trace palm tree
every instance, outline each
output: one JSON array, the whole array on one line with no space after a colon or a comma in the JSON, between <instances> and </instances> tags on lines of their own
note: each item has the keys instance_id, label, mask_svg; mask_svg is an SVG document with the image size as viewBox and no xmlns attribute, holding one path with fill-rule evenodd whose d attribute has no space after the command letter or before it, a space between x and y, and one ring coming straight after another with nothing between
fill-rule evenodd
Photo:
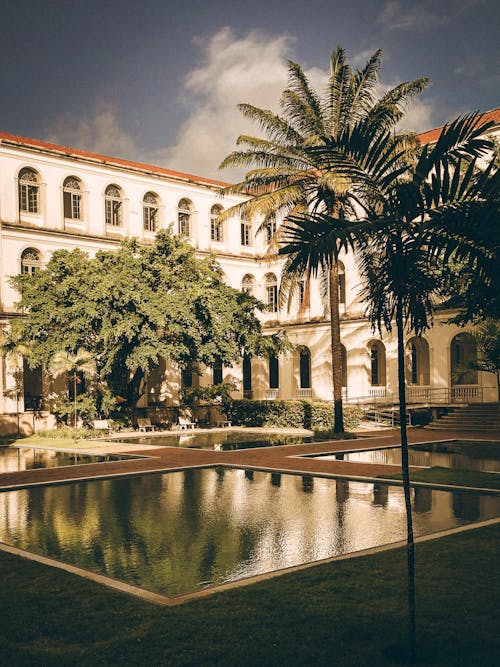
<instances>
[{"instance_id":1,"label":"palm tree","mask_svg":"<svg viewBox=\"0 0 500 667\"><path fill-rule=\"evenodd\" d=\"M314 148L323 149L328 141L341 151L356 126L367 126L378 136L393 128L402 117L405 104L424 89L428 82L426 77L399 84L377 99L377 86L382 57L382 50L375 51L362 69L354 70L347 61L345 50L339 46L331 55L329 78L325 93L321 96L312 87L300 65L289 61L289 82L281 97L281 116L245 103L238 106L244 116L257 123L267 138L241 135L236 143L244 149L232 152L222 163L221 167L250 167L243 181L228 187L223 192L250 195L246 201L225 211L221 217L228 218L235 213L260 216L263 229L280 216L306 216L311 211L346 219L354 214L355 200L350 195L349 180L328 168L321 150L315 153ZM320 263L314 254L302 258L307 249L297 248L301 260L295 263L292 256L285 263L280 291L281 303L288 297L289 302L301 278L309 279L323 272L328 288L331 334L332 376L336 432L343 431L340 319L339 308L339 278L336 257L326 263Z\"/></svg>"},{"instance_id":2,"label":"palm tree","mask_svg":"<svg viewBox=\"0 0 500 667\"><path fill-rule=\"evenodd\" d=\"M80 374L90 378L95 374L96 370L94 358L91 353L83 349L79 349L75 354L65 351L60 351L53 356L50 363L49 369L54 379L63 375L68 375L68 377L73 383L74 411L74 427L76 430L77 422L77 386L80 381Z\"/></svg>"},{"instance_id":3,"label":"palm tree","mask_svg":"<svg viewBox=\"0 0 500 667\"><path fill-rule=\"evenodd\" d=\"M279 253L296 258L299 249L316 257L319 264L329 265L343 248L357 250L364 287L363 296L367 306L367 315L373 327L390 331L395 323L398 346L398 383L403 481L407 522L409 627L410 657L414 661L416 632L415 611L414 547L408 459L407 418L405 386L404 337L406 331L419 335L431 326L433 312L439 292L439 267L453 255L468 262L485 282L494 280L490 250L482 241L490 235L492 224L498 224L499 208L499 178L491 163L482 173L477 168L476 160L492 146L481 136L490 125L482 124L479 114L470 114L444 127L435 147L422 146L415 157L401 147L397 139L387 133L384 137L371 131L369 127L357 128L351 135L351 142L340 152L335 142L326 141L323 148L315 148L334 173L350 180L350 187L363 213L360 218L351 222L322 213L312 213L307 216L290 216L283 229L284 244Z\"/></svg>"}]
</instances>

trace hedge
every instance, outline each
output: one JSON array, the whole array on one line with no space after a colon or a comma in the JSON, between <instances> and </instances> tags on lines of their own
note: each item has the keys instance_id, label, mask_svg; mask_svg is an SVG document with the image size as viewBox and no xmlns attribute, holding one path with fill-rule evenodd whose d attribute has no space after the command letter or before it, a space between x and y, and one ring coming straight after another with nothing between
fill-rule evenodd
<instances>
[{"instance_id":1,"label":"hedge","mask_svg":"<svg viewBox=\"0 0 500 667\"><path fill-rule=\"evenodd\" d=\"M281 427L302 428L322 430L331 430L334 426L334 418L333 407L331 403L319 401L269 400L260 401L256 400L241 399L224 402L224 412L233 425L256 427ZM344 429L354 429L359 423L363 414L361 409L357 406L346 405L343 409L344 413Z\"/></svg>"}]
</instances>

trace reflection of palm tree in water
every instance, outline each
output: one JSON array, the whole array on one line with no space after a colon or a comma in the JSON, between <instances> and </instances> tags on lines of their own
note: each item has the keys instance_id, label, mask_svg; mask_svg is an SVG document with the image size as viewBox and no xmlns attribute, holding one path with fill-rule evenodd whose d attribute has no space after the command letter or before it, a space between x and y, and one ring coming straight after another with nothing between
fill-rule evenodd
<instances>
[{"instance_id":1,"label":"reflection of palm tree in water","mask_svg":"<svg viewBox=\"0 0 500 667\"><path fill-rule=\"evenodd\" d=\"M335 518L335 524L333 527L333 539L334 553L339 554L344 553L347 545L346 534L346 509L345 505L349 498L349 482L346 480L337 479L336 482L335 499L336 499L334 516Z\"/></svg>"}]
</instances>

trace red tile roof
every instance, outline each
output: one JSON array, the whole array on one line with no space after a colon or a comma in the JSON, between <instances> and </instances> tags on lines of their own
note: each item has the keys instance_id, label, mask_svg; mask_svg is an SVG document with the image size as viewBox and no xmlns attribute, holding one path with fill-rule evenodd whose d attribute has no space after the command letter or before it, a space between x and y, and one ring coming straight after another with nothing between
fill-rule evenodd
<instances>
[{"instance_id":1,"label":"red tile roof","mask_svg":"<svg viewBox=\"0 0 500 667\"><path fill-rule=\"evenodd\" d=\"M3 143L46 151L64 155L68 157L77 159L81 158L87 160L97 162L113 167L120 167L140 171L146 173L213 187L227 187L228 183L177 171L170 170L165 168L103 155L63 146L38 140L0 132L0 143ZM436 141L443 127L439 127L417 135L420 142L424 144ZM500 107L483 113L483 122L492 121L500 124Z\"/></svg>"},{"instance_id":2,"label":"red tile roof","mask_svg":"<svg viewBox=\"0 0 500 667\"><path fill-rule=\"evenodd\" d=\"M443 127L439 127L417 135L419 141L423 144L432 143L437 141ZM500 107L492 110L485 112L482 117L482 121L483 123L491 121L500 124Z\"/></svg>"},{"instance_id":3,"label":"red tile roof","mask_svg":"<svg viewBox=\"0 0 500 667\"><path fill-rule=\"evenodd\" d=\"M219 187L227 187L228 183L181 172L171 170L161 167L122 159L89 152L73 148L50 143L38 140L0 132L0 143L10 144L16 146L20 146L28 148L39 149L50 152L64 155L68 157L77 159L82 158L86 160L102 163L109 166L122 167L156 175L168 177L178 180L186 181L198 184Z\"/></svg>"}]
</instances>

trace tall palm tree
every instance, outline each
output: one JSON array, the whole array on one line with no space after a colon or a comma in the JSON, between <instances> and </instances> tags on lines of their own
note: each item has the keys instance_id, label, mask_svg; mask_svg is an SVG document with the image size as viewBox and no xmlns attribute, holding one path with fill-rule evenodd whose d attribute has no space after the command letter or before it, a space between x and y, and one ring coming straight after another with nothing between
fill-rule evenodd
<instances>
[{"instance_id":1,"label":"tall palm tree","mask_svg":"<svg viewBox=\"0 0 500 667\"><path fill-rule=\"evenodd\" d=\"M96 372L96 368L94 359L91 353L83 349L79 349L75 354L65 351L58 352L52 357L49 368L51 374L55 378L65 375L73 382L74 414L74 427L76 430L77 422L77 387L80 380L80 374L91 378Z\"/></svg>"},{"instance_id":2,"label":"tall palm tree","mask_svg":"<svg viewBox=\"0 0 500 667\"><path fill-rule=\"evenodd\" d=\"M377 50L362 69L354 70L347 61L345 50L338 46L331 55L329 80L323 96L314 90L300 65L289 61L289 80L281 99L281 115L246 104L238 105L244 116L258 124L266 138L241 135L236 142L243 149L232 152L222 163L221 167L249 167L244 180L226 188L223 192L249 195L248 200L225 211L221 216L228 219L235 213L260 216L263 228L279 217L307 215L311 211L342 218L352 217L356 201L350 195L349 180L328 168L321 150L316 152L314 148L323 149L328 141L342 150L355 126L369 127L377 135L383 135L402 118L405 104L424 89L428 82L426 77L399 84L377 99L377 86L383 51ZM301 277L308 279L326 271L330 315L333 393L335 410L335 432L343 431L341 354L338 265L336 260L321 264L312 253L305 262L285 261L280 291L281 303L292 296Z\"/></svg>"},{"instance_id":3,"label":"tall palm tree","mask_svg":"<svg viewBox=\"0 0 500 667\"><path fill-rule=\"evenodd\" d=\"M343 248L357 250L364 287L363 294L370 322L380 330L384 327L390 332L395 322L398 347L398 382L403 478L407 523L409 627L410 655L414 661L416 631L415 612L414 545L408 458L407 419L405 384L404 339L406 331L419 335L431 326L433 312L439 292L439 267L452 255L469 263L484 281L491 282L496 261L492 261L490 244L486 243L500 216L499 195L499 173L494 170L493 162L482 172L477 169L477 161L492 145L482 137L489 124L482 124L479 114L470 114L444 127L435 146L422 146L415 157L401 147L397 139L388 133L384 137L371 131L369 127L357 128L351 135L350 144L341 152L335 142L326 141L324 148L316 148L333 173L350 180L350 187L363 213L352 222L323 213L312 213L307 216L290 216L283 229L284 242L279 253L291 257L298 266L312 254L320 264L329 265Z\"/></svg>"}]
</instances>

